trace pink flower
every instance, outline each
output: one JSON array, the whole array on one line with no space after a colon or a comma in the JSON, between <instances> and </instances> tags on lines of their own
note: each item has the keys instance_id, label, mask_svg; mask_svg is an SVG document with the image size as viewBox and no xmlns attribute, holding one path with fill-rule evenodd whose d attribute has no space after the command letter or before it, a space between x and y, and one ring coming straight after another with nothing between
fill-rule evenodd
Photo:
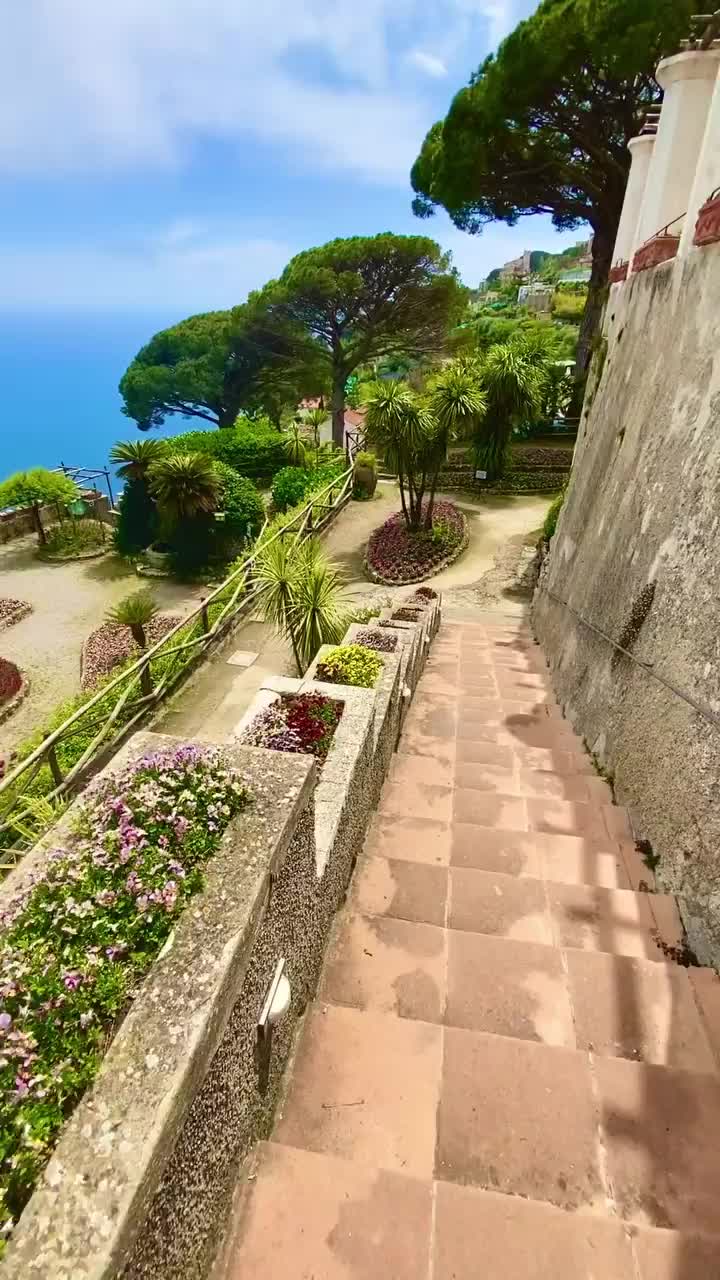
<instances>
[{"instance_id":1,"label":"pink flower","mask_svg":"<svg viewBox=\"0 0 720 1280\"><path fill-rule=\"evenodd\" d=\"M64 974L62 980L65 987L69 990L75 990L80 986L83 980L83 975L77 971L71 971Z\"/></svg>"}]
</instances>

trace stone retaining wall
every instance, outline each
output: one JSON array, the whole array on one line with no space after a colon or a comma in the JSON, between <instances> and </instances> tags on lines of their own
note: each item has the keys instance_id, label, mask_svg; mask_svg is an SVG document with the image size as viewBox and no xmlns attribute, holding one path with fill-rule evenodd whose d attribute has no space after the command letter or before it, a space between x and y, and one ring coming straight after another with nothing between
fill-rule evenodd
<instances>
[{"instance_id":1,"label":"stone retaining wall","mask_svg":"<svg viewBox=\"0 0 720 1280\"><path fill-rule=\"evenodd\" d=\"M155 964L107 1054L97 1080L68 1123L42 1181L21 1218L0 1273L10 1280L195 1280L208 1276L220 1245L239 1163L256 1140L268 1133L298 1019L314 995L330 926L344 895L397 740L404 704L403 691L413 689L439 618L439 600L424 607L419 624L398 624L399 646L395 654L384 654L385 670L375 691L324 684L314 680L314 664L301 682L275 677L258 696L256 709L281 692L316 689L343 701L345 708L319 782L313 757L229 744L227 749L253 794L253 804L233 822L208 870L205 890L190 902L163 954ZM292 995L290 1010L274 1030L269 1054L261 1049L256 1023L279 958L285 959ZM72 822L77 803L0 887L0 904L39 871ZM176 744L177 738L140 732L112 762L109 771L153 747Z\"/></svg>"}]
</instances>

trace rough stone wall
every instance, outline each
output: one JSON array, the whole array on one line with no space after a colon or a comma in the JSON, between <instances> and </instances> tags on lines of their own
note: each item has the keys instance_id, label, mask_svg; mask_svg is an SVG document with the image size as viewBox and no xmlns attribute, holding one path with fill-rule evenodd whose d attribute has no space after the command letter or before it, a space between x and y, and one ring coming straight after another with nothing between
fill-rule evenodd
<instances>
[{"instance_id":1,"label":"rough stone wall","mask_svg":"<svg viewBox=\"0 0 720 1280\"><path fill-rule=\"evenodd\" d=\"M712 246L635 276L612 294L608 305L607 354L599 356L600 383L588 393L567 499L535 599L534 624L552 667L555 688L570 720L614 780L618 800L629 807L638 836L648 840L659 859L658 879L677 894L691 944L703 963L720 963L720 729L652 676L655 672L716 714L720 711L720 314L720 246ZM552 593L648 665L644 670L595 634Z\"/></svg>"}]
</instances>

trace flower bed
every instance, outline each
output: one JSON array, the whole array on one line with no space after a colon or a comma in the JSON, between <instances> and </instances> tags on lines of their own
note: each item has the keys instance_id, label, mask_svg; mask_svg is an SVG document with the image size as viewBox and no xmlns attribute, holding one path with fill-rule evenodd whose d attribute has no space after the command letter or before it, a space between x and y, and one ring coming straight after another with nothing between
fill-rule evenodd
<instances>
[{"instance_id":1,"label":"flower bed","mask_svg":"<svg viewBox=\"0 0 720 1280\"><path fill-rule=\"evenodd\" d=\"M188 899L203 886L203 867L218 849L224 829L250 799L240 777L217 749L185 745L149 754L90 788L81 806L79 824L65 846L52 853L42 876L11 901L2 916L0 1015L0 1213L5 1224L16 1221L53 1149L64 1123L92 1080L143 978L161 950Z\"/></svg>"},{"instance_id":2,"label":"flower bed","mask_svg":"<svg viewBox=\"0 0 720 1280\"><path fill-rule=\"evenodd\" d=\"M105 623L90 634L84 645L81 662L81 689L86 690L92 688L98 680L110 673L114 667L132 658L136 659L140 652L139 647L133 638L129 627L110 623ZM153 618L144 626L148 647L152 646L173 628L181 620L179 616L163 614Z\"/></svg>"},{"instance_id":3,"label":"flower bed","mask_svg":"<svg viewBox=\"0 0 720 1280\"><path fill-rule=\"evenodd\" d=\"M32 612L32 606L27 602L11 598L4 598L0 597L0 630L13 625Z\"/></svg>"},{"instance_id":4,"label":"flower bed","mask_svg":"<svg viewBox=\"0 0 720 1280\"><path fill-rule=\"evenodd\" d=\"M342 703L318 693L283 696L259 713L241 735L240 741L248 745L259 746L272 750L312 754L323 762L326 758L343 711Z\"/></svg>"},{"instance_id":5,"label":"flower bed","mask_svg":"<svg viewBox=\"0 0 720 1280\"><path fill-rule=\"evenodd\" d=\"M379 629L365 628L358 631L355 638L356 642L364 647L381 652L394 652L397 647L398 639L397 635Z\"/></svg>"},{"instance_id":6,"label":"flower bed","mask_svg":"<svg viewBox=\"0 0 720 1280\"><path fill-rule=\"evenodd\" d=\"M371 535L368 544L365 566L372 580L388 584L401 584L419 581L437 572L459 556L467 544L467 524L464 516L453 503L437 501L434 505L432 531L421 530L413 533L407 530L403 513L397 513Z\"/></svg>"},{"instance_id":7,"label":"flower bed","mask_svg":"<svg viewBox=\"0 0 720 1280\"><path fill-rule=\"evenodd\" d=\"M422 608L400 607L391 615L390 621L417 622L422 618Z\"/></svg>"},{"instance_id":8,"label":"flower bed","mask_svg":"<svg viewBox=\"0 0 720 1280\"><path fill-rule=\"evenodd\" d=\"M437 600L438 596L438 593L432 589L427 587L419 587L414 593L413 597L425 601Z\"/></svg>"},{"instance_id":9,"label":"flower bed","mask_svg":"<svg viewBox=\"0 0 720 1280\"><path fill-rule=\"evenodd\" d=\"M333 683L373 689L383 668L383 661L376 653L361 644L354 643L333 648L326 652L316 666L316 679L322 682Z\"/></svg>"},{"instance_id":10,"label":"flower bed","mask_svg":"<svg viewBox=\"0 0 720 1280\"><path fill-rule=\"evenodd\" d=\"M0 707L11 700L20 691L23 682L20 670L14 663L4 658L0 658Z\"/></svg>"}]
</instances>

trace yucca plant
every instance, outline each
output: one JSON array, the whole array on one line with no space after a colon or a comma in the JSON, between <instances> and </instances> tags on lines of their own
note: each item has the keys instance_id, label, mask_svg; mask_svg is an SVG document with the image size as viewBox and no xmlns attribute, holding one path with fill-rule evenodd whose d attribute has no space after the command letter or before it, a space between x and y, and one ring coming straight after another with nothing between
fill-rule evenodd
<instances>
[{"instance_id":1,"label":"yucca plant","mask_svg":"<svg viewBox=\"0 0 720 1280\"><path fill-rule=\"evenodd\" d=\"M146 439L117 442L110 451L110 461L117 466L118 475L122 478L128 480L145 480L150 467L159 461L164 456L166 451L164 443L158 439Z\"/></svg>"},{"instance_id":2,"label":"yucca plant","mask_svg":"<svg viewBox=\"0 0 720 1280\"><path fill-rule=\"evenodd\" d=\"M148 473L149 485L165 523L174 528L181 520L216 511L223 483L211 456L201 453L189 453L162 457L150 466Z\"/></svg>"},{"instance_id":3,"label":"yucca plant","mask_svg":"<svg viewBox=\"0 0 720 1280\"><path fill-rule=\"evenodd\" d=\"M319 459L321 443L320 438L320 429L326 421L328 417L327 410L318 408L308 411L305 417L305 422L312 432L313 438L313 445L315 453L315 462L316 468L319 464Z\"/></svg>"},{"instance_id":4,"label":"yucca plant","mask_svg":"<svg viewBox=\"0 0 720 1280\"><path fill-rule=\"evenodd\" d=\"M106 621L112 624L128 627L140 650L144 652L147 647L146 627L158 613L158 607L149 589L142 589L127 596L106 614ZM149 663L142 668L140 680L143 695L150 695L153 687Z\"/></svg>"},{"instance_id":5,"label":"yucca plant","mask_svg":"<svg viewBox=\"0 0 720 1280\"><path fill-rule=\"evenodd\" d=\"M367 441L376 447L388 466L397 471L403 512L408 530L418 531L422 517L422 505L428 473L428 451L434 442L435 426L429 411L413 394L406 385L398 381L373 383L368 393L365 423Z\"/></svg>"},{"instance_id":6,"label":"yucca plant","mask_svg":"<svg viewBox=\"0 0 720 1280\"><path fill-rule=\"evenodd\" d=\"M262 549L255 564L254 582L258 593L258 604L267 622L272 624L290 641L298 672L301 676L320 645L337 642L344 632L340 574L335 565L328 561L318 544L313 539L301 545L289 537L280 537Z\"/></svg>"},{"instance_id":7,"label":"yucca plant","mask_svg":"<svg viewBox=\"0 0 720 1280\"><path fill-rule=\"evenodd\" d=\"M293 421L287 431L284 446L285 452L289 465L304 468L306 464L306 446L301 434L301 422Z\"/></svg>"},{"instance_id":8,"label":"yucca plant","mask_svg":"<svg viewBox=\"0 0 720 1280\"><path fill-rule=\"evenodd\" d=\"M486 398L481 387L478 366L470 362L459 360L449 365L435 381L429 396L429 408L435 422L435 433L432 452L433 470L425 520L426 529L431 529L434 498L440 470L446 459L450 443L460 439L466 439L477 433L487 408Z\"/></svg>"},{"instance_id":9,"label":"yucca plant","mask_svg":"<svg viewBox=\"0 0 720 1280\"><path fill-rule=\"evenodd\" d=\"M514 424L524 418L532 418L538 413L541 399L542 378L536 363L520 349L510 344L497 344L489 349L482 366L482 385L486 403L486 412L476 436L478 463L486 471L488 480L499 478L508 467L510 440Z\"/></svg>"}]
</instances>

